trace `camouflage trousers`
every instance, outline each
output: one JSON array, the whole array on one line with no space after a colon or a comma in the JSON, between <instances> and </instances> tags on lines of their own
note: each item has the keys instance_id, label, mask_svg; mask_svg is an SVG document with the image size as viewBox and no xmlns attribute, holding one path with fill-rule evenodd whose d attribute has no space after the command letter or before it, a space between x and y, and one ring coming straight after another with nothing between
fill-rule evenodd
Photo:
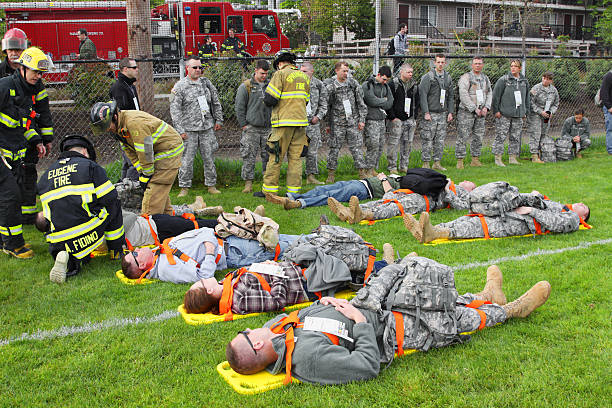
<instances>
[{"instance_id":1,"label":"camouflage trousers","mask_svg":"<svg viewBox=\"0 0 612 408\"><path fill-rule=\"evenodd\" d=\"M551 147L550 140L553 140L548 135L549 123L544 123L544 118L537 114L530 114L527 119L527 131L530 154L540 154L541 151L543 156L550 156L551 152L554 156L554 151L547 151L544 149L548 149Z\"/></svg>"},{"instance_id":2,"label":"camouflage trousers","mask_svg":"<svg viewBox=\"0 0 612 408\"><path fill-rule=\"evenodd\" d=\"M442 158L447 129L447 123L448 112L430 112L431 117L431 121L423 120L421 126L421 131L420 135L422 142L422 158L423 162L428 162L432 160L436 161L440 161ZM432 148L433 150L433 158L432 155Z\"/></svg>"},{"instance_id":3,"label":"camouflage trousers","mask_svg":"<svg viewBox=\"0 0 612 408\"><path fill-rule=\"evenodd\" d=\"M381 120L366 120L364 131L364 142L365 146L364 159L364 166L369 169L374 168L374 169L378 168L379 160L383 149L385 137L385 119Z\"/></svg>"},{"instance_id":4,"label":"camouflage trousers","mask_svg":"<svg viewBox=\"0 0 612 408\"><path fill-rule=\"evenodd\" d=\"M361 169L365 168L362 153L362 136L356 125L352 126L345 124L333 124L330 137L328 141L329 150L327 162L327 166L328 170L334 170L337 168L339 152L345 140L347 143L354 161L354 167L357 169Z\"/></svg>"},{"instance_id":5,"label":"camouflage trousers","mask_svg":"<svg viewBox=\"0 0 612 408\"><path fill-rule=\"evenodd\" d=\"M395 193L391 191L384 194L382 199L368 202L360 205L361 209L372 211L375 220L386 219L401 215L400 204L403 209L404 213L415 214L428 210L428 206L427 203L422 195L414 193L410 194L399 192Z\"/></svg>"},{"instance_id":6,"label":"camouflage trousers","mask_svg":"<svg viewBox=\"0 0 612 408\"><path fill-rule=\"evenodd\" d=\"M312 174L319 174L318 167L318 151L322 144L321 135L320 123L315 124L309 124L306 129L306 134L310 141L308 147L308 151L305 162L306 172L307 175Z\"/></svg>"},{"instance_id":7,"label":"camouflage trousers","mask_svg":"<svg viewBox=\"0 0 612 408\"><path fill-rule=\"evenodd\" d=\"M504 143L507 136L509 141L508 150L508 155L518 155L520 151L522 126L523 126L523 118L517 118L507 117L503 115L501 117L495 119L495 137L492 146L492 153L495 155L502 155L504 151Z\"/></svg>"},{"instance_id":8,"label":"camouflage trousers","mask_svg":"<svg viewBox=\"0 0 612 408\"><path fill-rule=\"evenodd\" d=\"M482 144L485 133L485 117L475 115L476 114L465 109L459 109L457 116L457 136L455 154L457 159L462 159L466 157L466 146L471 135L470 149L472 157L480 157L482 148Z\"/></svg>"},{"instance_id":9,"label":"camouflage trousers","mask_svg":"<svg viewBox=\"0 0 612 408\"><path fill-rule=\"evenodd\" d=\"M202 131L186 131L187 138L184 142L185 148L182 158L182 163L179 172L179 187L184 188L189 188L192 186L193 170L193 162L197 151L199 150L203 162L204 174L204 182L205 186L215 186L217 181L217 177L214 159L214 153L218 148L218 143L212 127L210 129Z\"/></svg>"},{"instance_id":10,"label":"camouflage trousers","mask_svg":"<svg viewBox=\"0 0 612 408\"><path fill-rule=\"evenodd\" d=\"M386 153L389 171L396 169L397 157L399 151L399 169L408 169L409 163L410 155L416 127L416 119L408 119L404 121L398 120L393 120L391 123L391 130L387 140Z\"/></svg>"},{"instance_id":11,"label":"camouflage trousers","mask_svg":"<svg viewBox=\"0 0 612 408\"><path fill-rule=\"evenodd\" d=\"M242 131L240 142L240 151L243 162L241 173L241 178L244 180L254 180L254 169L257 158L258 150L260 154L264 175L269 157L266 147L267 138L271 132L271 128L263 127L259 127L251 125L247 125L245 130Z\"/></svg>"},{"instance_id":12,"label":"camouflage trousers","mask_svg":"<svg viewBox=\"0 0 612 408\"><path fill-rule=\"evenodd\" d=\"M526 235L532 233L525 221L517 219L511 218L507 216L503 219L500 217L486 217L485 215L484 219L486 223L490 237L502 237ZM448 228L450 231L449 237L458 239L481 238L485 237L481 221L479 217L463 216L449 222L438 224L438 227L444 228Z\"/></svg>"},{"instance_id":13,"label":"camouflage trousers","mask_svg":"<svg viewBox=\"0 0 612 408\"><path fill-rule=\"evenodd\" d=\"M481 318L476 309L464 307L466 305L477 299L473 293L467 293L458 297L456 303L455 315L457 320L457 330L459 334L477 331L479 326L481 323ZM491 327L504 322L508 319L505 311L500 305L494 304L484 304L477 309L485 313L486 317L486 322L485 327Z\"/></svg>"}]
</instances>

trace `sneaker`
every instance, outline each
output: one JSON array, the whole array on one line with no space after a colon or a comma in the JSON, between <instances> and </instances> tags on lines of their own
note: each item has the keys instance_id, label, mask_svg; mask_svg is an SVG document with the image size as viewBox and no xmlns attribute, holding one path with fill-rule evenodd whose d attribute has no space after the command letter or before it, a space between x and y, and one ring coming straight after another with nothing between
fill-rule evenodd
<instances>
[{"instance_id":1,"label":"sneaker","mask_svg":"<svg viewBox=\"0 0 612 408\"><path fill-rule=\"evenodd\" d=\"M7 248L4 249L4 252L9 255L11 255L17 258L22 259L28 259L33 257L34 253L31 249L27 248L25 244L24 245L18 248L12 250Z\"/></svg>"},{"instance_id":2,"label":"sneaker","mask_svg":"<svg viewBox=\"0 0 612 408\"><path fill-rule=\"evenodd\" d=\"M55 263L50 272L49 277L51 282L58 283L64 283L66 279L68 261L69 259L69 254L65 251L60 251L56 256Z\"/></svg>"}]
</instances>

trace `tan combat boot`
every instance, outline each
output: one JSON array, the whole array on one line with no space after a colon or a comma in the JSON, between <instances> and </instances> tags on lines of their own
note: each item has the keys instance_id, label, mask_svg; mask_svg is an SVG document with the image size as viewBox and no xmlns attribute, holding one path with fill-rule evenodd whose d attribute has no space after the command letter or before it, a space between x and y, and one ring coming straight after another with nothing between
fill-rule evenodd
<instances>
[{"instance_id":1,"label":"tan combat boot","mask_svg":"<svg viewBox=\"0 0 612 408\"><path fill-rule=\"evenodd\" d=\"M410 231L417 241L421 242L422 238L422 230L420 226L418 221L414 218L414 216L406 212L403 216L403 222L406 228Z\"/></svg>"},{"instance_id":2,"label":"tan combat boot","mask_svg":"<svg viewBox=\"0 0 612 408\"><path fill-rule=\"evenodd\" d=\"M309 174L307 177L307 184L323 185L325 183L318 180L314 174Z\"/></svg>"},{"instance_id":3,"label":"tan combat boot","mask_svg":"<svg viewBox=\"0 0 612 408\"><path fill-rule=\"evenodd\" d=\"M431 224L428 212L422 212L419 222L422 227L422 236L421 243L427 243L432 241L436 239L448 238L450 234L450 230L445 228L436 227Z\"/></svg>"},{"instance_id":4,"label":"tan combat boot","mask_svg":"<svg viewBox=\"0 0 612 408\"><path fill-rule=\"evenodd\" d=\"M258 215L262 217L265 217L265 207L262 205L258 205L253 212Z\"/></svg>"},{"instance_id":5,"label":"tan combat boot","mask_svg":"<svg viewBox=\"0 0 612 408\"><path fill-rule=\"evenodd\" d=\"M531 162L536 163L544 163L544 161L543 161L539 158L538 154L532 154L531 157Z\"/></svg>"},{"instance_id":6,"label":"tan combat boot","mask_svg":"<svg viewBox=\"0 0 612 408\"><path fill-rule=\"evenodd\" d=\"M182 197L187 196L187 195L189 191L189 189L187 188L181 188L181 189L178 195L177 196L178 198Z\"/></svg>"},{"instance_id":7,"label":"tan combat boot","mask_svg":"<svg viewBox=\"0 0 612 408\"><path fill-rule=\"evenodd\" d=\"M505 167L505 165L502 161L502 155L495 155L495 165L502 167Z\"/></svg>"},{"instance_id":8,"label":"tan combat boot","mask_svg":"<svg viewBox=\"0 0 612 408\"><path fill-rule=\"evenodd\" d=\"M208 193L211 194L220 194L222 193L218 190L217 190L215 186L209 186L208 189Z\"/></svg>"},{"instance_id":9,"label":"tan combat boot","mask_svg":"<svg viewBox=\"0 0 612 408\"><path fill-rule=\"evenodd\" d=\"M330 184L334 183L335 177L335 170L328 170L328 176L325 182L326 184Z\"/></svg>"},{"instance_id":10,"label":"tan combat boot","mask_svg":"<svg viewBox=\"0 0 612 408\"><path fill-rule=\"evenodd\" d=\"M447 169L442 166L440 161L435 161L432 167L432 169L442 171L446 171Z\"/></svg>"},{"instance_id":11,"label":"tan combat boot","mask_svg":"<svg viewBox=\"0 0 612 408\"><path fill-rule=\"evenodd\" d=\"M470 166L475 167L481 167L482 165L482 164L479 159L479 157L472 156L472 157L471 161Z\"/></svg>"},{"instance_id":12,"label":"tan combat boot","mask_svg":"<svg viewBox=\"0 0 612 408\"><path fill-rule=\"evenodd\" d=\"M463 159L458 159L456 166L457 169L464 169L464 166Z\"/></svg>"},{"instance_id":13,"label":"tan combat boot","mask_svg":"<svg viewBox=\"0 0 612 408\"><path fill-rule=\"evenodd\" d=\"M269 202L275 204L284 206L285 202L287 199L286 197L282 197L271 193L264 193L265 199Z\"/></svg>"},{"instance_id":14,"label":"tan combat boot","mask_svg":"<svg viewBox=\"0 0 612 408\"><path fill-rule=\"evenodd\" d=\"M245 185L242 191L242 193L250 193L253 191L252 188L252 180L246 180L245 183Z\"/></svg>"},{"instance_id":15,"label":"tan combat boot","mask_svg":"<svg viewBox=\"0 0 612 408\"><path fill-rule=\"evenodd\" d=\"M582 153L578 152L577 152L575 157L578 159L582 159L583 157Z\"/></svg>"},{"instance_id":16,"label":"tan combat boot","mask_svg":"<svg viewBox=\"0 0 612 408\"><path fill-rule=\"evenodd\" d=\"M196 196L195 200L192 204L186 205L193 211L199 210L206 207L206 203L204 202L203 197L198 195L199 196Z\"/></svg>"},{"instance_id":17,"label":"tan combat boot","mask_svg":"<svg viewBox=\"0 0 612 408\"><path fill-rule=\"evenodd\" d=\"M518 165L522 164L518 162L517 157L516 155L509 155L509 164Z\"/></svg>"},{"instance_id":18,"label":"tan combat boot","mask_svg":"<svg viewBox=\"0 0 612 408\"><path fill-rule=\"evenodd\" d=\"M363 168L358 170L358 175L359 179L364 179L369 177L368 170L368 169Z\"/></svg>"},{"instance_id":19,"label":"tan combat boot","mask_svg":"<svg viewBox=\"0 0 612 408\"><path fill-rule=\"evenodd\" d=\"M508 318L521 317L526 317L537 308L545 303L549 296L551 291L551 286L549 282L545 281L540 281L533 286L530 290L514 301L502 306Z\"/></svg>"},{"instance_id":20,"label":"tan combat boot","mask_svg":"<svg viewBox=\"0 0 612 408\"><path fill-rule=\"evenodd\" d=\"M505 305L507 302L506 297L502 290L503 278L501 271L497 265L491 265L487 270L487 277L485 286L481 292L474 294L482 300L489 301L496 304L500 305Z\"/></svg>"},{"instance_id":21,"label":"tan combat boot","mask_svg":"<svg viewBox=\"0 0 612 408\"><path fill-rule=\"evenodd\" d=\"M348 221L351 224L355 224L365 219L369 220L373 220L374 218L373 212L369 210L362 210L359 204L359 199L355 196L351 196L349 201L349 205L350 213Z\"/></svg>"},{"instance_id":22,"label":"tan combat boot","mask_svg":"<svg viewBox=\"0 0 612 408\"><path fill-rule=\"evenodd\" d=\"M430 167L430 163L428 162L423 162L422 167L423 168L429 169Z\"/></svg>"},{"instance_id":23,"label":"tan combat boot","mask_svg":"<svg viewBox=\"0 0 612 408\"><path fill-rule=\"evenodd\" d=\"M301 207L301 202L297 200L292 200L287 198L284 203L283 206L285 210L289 210L299 208Z\"/></svg>"},{"instance_id":24,"label":"tan combat boot","mask_svg":"<svg viewBox=\"0 0 612 408\"><path fill-rule=\"evenodd\" d=\"M350 208L346 207L341 203L333 197L329 197L327 201L330 211L334 213L342 221L347 221L351 213Z\"/></svg>"},{"instance_id":25,"label":"tan combat boot","mask_svg":"<svg viewBox=\"0 0 612 408\"><path fill-rule=\"evenodd\" d=\"M221 206L216 206L212 207L206 207L202 209L193 212L198 217L214 216L218 216L219 214L223 213L223 207Z\"/></svg>"},{"instance_id":26,"label":"tan combat boot","mask_svg":"<svg viewBox=\"0 0 612 408\"><path fill-rule=\"evenodd\" d=\"M382 257L385 262L390 265L394 263L395 263L394 249L393 249L392 245L388 243L384 243L383 246L383 257Z\"/></svg>"}]
</instances>

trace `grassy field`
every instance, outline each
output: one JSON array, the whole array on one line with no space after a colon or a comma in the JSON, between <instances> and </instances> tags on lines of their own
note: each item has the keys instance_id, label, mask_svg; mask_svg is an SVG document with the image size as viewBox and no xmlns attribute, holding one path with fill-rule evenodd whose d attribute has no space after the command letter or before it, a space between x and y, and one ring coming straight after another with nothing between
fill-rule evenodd
<instances>
[{"instance_id":1,"label":"grassy field","mask_svg":"<svg viewBox=\"0 0 612 408\"><path fill-rule=\"evenodd\" d=\"M215 366L225 359L225 345L240 329L262 325L272 315L192 328L173 315L188 286L163 283L133 287L121 284L113 275L120 265L105 258L95 258L80 275L58 286L47 279L52 263L41 235L28 225L24 233L37 254L34 259L23 261L3 256L0 271L0 407L166 406L249 407L285 405L299 407L321 406L388 407L431 406L506 406L597 407L612 406L611 391L611 249L612 214L610 210L612 157L606 154L601 138L583 160L542 165L523 162L523 166L493 167L491 154L484 156L485 167L456 170L450 154L447 174L457 182L467 178L479 184L503 179L525 191L536 189L556 200L568 203L582 201L590 205L592 230L566 234L433 246L420 246L405 229L400 218L354 229L378 248L390 241L402 256L413 251L454 267L476 262L484 266L458 268L455 282L460 293L482 289L487 263L503 257L514 257L498 263L504 274L504 287L509 300L517 297L539 280L549 280L553 287L549 301L529 317L479 332L468 343L399 358L373 381L337 386L294 385L255 396L237 395L216 373ZM282 233L304 234L317 226L320 213L327 214L334 225L340 223L326 207L287 211L266 202L266 213L280 224ZM253 208L263 200L240 193L241 186L236 185L223 189L223 195L205 200L230 211L235 204ZM431 214L434 224L461 216L460 211L445 210ZM345 180L356 176L349 171L350 161L344 158L339 173ZM191 202L198 188L182 201ZM237 168L231 162L225 171Z\"/></svg>"}]
</instances>

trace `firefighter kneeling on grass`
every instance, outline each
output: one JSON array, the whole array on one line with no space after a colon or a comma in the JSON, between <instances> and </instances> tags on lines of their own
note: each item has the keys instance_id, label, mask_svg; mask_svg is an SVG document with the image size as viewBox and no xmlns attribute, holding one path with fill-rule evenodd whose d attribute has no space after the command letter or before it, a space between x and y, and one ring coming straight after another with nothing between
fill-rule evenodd
<instances>
[{"instance_id":1,"label":"firefighter kneeling on grass","mask_svg":"<svg viewBox=\"0 0 612 408\"><path fill-rule=\"evenodd\" d=\"M50 273L50 280L57 283L63 283L67 277L75 275L80 271L81 262L86 261L92 252L106 241L112 259L118 259L125 241L121 207L117 194L104 169L95 162L96 154L93 145L86 137L79 135L68 135L61 141L59 158L41 177L38 183L38 190L43 209L38 215L35 224L38 229L45 233L51 255L55 258L55 264Z\"/></svg>"},{"instance_id":2,"label":"firefighter kneeling on grass","mask_svg":"<svg viewBox=\"0 0 612 408\"><path fill-rule=\"evenodd\" d=\"M165 122L145 112L131 110L119 111L115 100L107 103L98 102L93 105L90 114L91 126L95 135L109 131L120 143L121 147L140 174L139 180L144 193L142 203L141 212L148 214L173 214L169 194L172 186L177 176L184 147L181 137L176 130Z\"/></svg>"},{"instance_id":3,"label":"firefighter kneeling on grass","mask_svg":"<svg viewBox=\"0 0 612 408\"><path fill-rule=\"evenodd\" d=\"M24 192L24 159L28 145L34 147L39 158L46 154L46 149L41 135L37 132L36 127L41 124L41 117L34 109L40 90L38 86L43 73L49 69L49 61L44 53L38 48L31 47L23 51L18 61L20 66L13 75L0 80L0 155L2 160L0 167L0 228L1 246L5 253L9 254L21 259L33 257L34 253L25 242L22 233L22 199Z\"/></svg>"}]
</instances>

